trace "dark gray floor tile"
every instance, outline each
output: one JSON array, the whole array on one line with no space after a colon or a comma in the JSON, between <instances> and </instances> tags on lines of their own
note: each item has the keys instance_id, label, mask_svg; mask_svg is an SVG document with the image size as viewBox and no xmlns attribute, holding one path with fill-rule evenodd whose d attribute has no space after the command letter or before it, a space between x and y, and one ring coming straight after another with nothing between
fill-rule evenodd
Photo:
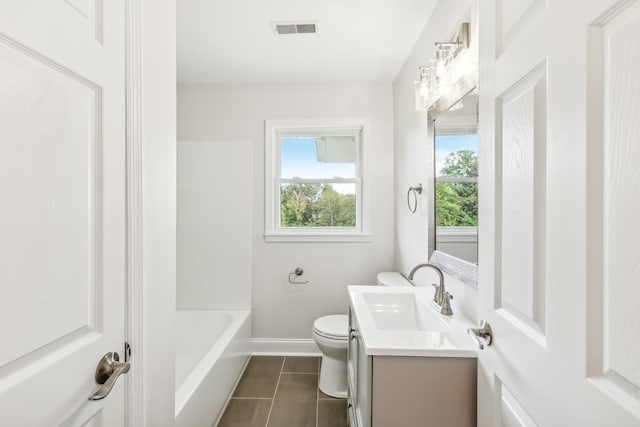
<instances>
[{"instance_id":1,"label":"dark gray floor tile","mask_svg":"<svg viewBox=\"0 0 640 427\"><path fill-rule=\"evenodd\" d=\"M283 372L311 373L318 373L319 369L319 362L320 358L316 357L295 357L287 356L284 363Z\"/></svg>"},{"instance_id":2,"label":"dark gray floor tile","mask_svg":"<svg viewBox=\"0 0 640 427\"><path fill-rule=\"evenodd\" d=\"M272 401L272 399L235 399L231 398L229 403L217 427L265 427L266 425Z\"/></svg>"},{"instance_id":3,"label":"dark gray floor tile","mask_svg":"<svg viewBox=\"0 0 640 427\"><path fill-rule=\"evenodd\" d=\"M250 360L240 381L233 394L233 397L273 397L284 358L281 356L254 356Z\"/></svg>"},{"instance_id":4,"label":"dark gray floor tile","mask_svg":"<svg viewBox=\"0 0 640 427\"><path fill-rule=\"evenodd\" d=\"M282 373L269 419L268 427L316 427L317 390L318 374L286 374Z\"/></svg>"},{"instance_id":5,"label":"dark gray floor tile","mask_svg":"<svg viewBox=\"0 0 640 427\"><path fill-rule=\"evenodd\" d=\"M346 400L336 399L334 400L320 400L318 403L318 420L317 427L347 427L347 404Z\"/></svg>"}]
</instances>

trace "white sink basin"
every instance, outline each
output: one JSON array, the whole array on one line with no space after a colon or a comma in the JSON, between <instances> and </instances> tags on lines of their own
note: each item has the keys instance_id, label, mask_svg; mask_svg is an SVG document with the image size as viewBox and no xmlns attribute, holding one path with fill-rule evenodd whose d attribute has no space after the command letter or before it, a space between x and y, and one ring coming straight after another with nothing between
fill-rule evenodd
<instances>
[{"instance_id":1,"label":"white sink basin","mask_svg":"<svg viewBox=\"0 0 640 427\"><path fill-rule=\"evenodd\" d=\"M451 328L438 316L434 314L418 296L412 293L363 293L362 296L370 312L374 322L378 329L385 330L405 330L451 332Z\"/></svg>"},{"instance_id":2,"label":"white sink basin","mask_svg":"<svg viewBox=\"0 0 640 427\"><path fill-rule=\"evenodd\" d=\"M477 357L477 348L472 339L467 336L467 328L474 327L472 323L462 315L456 312L451 316L444 316L432 305L433 289L424 287L349 286L350 308L358 323L358 336L362 341L366 354L371 355L446 357Z\"/></svg>"}]
</instances>

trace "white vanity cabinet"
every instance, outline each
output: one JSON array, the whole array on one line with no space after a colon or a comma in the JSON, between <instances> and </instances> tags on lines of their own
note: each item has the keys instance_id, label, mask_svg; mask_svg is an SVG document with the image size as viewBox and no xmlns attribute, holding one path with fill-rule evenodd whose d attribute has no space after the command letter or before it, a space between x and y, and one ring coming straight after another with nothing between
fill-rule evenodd
<instances>
[{"instance_id":1,"label":"white vanity cabinet","mask_svg":"<svg viewBox=\"0 0 640 427\"><path fill-rule=\"evenodd\" d=\"M349 315L349 340L347 369L348 373L348 411L349 425L352 427L362 427L371 425L371 414L370 410L371 394L371 377L372 369L371 364L372 358L366 354L359 332L357 320L350 308Z\"/></svg>"},{"instance_id":2,"label":"white vanity cabinet","mask_svg":"<svg viewBox=\"0 0 640 427\"><path fill-rule=\"evenodd\" d=\"M350 307L349 317L350 327L350 335L348 353L348 417L350 427L387 427L391 426L414 427L436 426L459 427L476 426L476 389L477 359L473 357L447 357L368 354L353 307Z\"/></svg>"}]
</instances>

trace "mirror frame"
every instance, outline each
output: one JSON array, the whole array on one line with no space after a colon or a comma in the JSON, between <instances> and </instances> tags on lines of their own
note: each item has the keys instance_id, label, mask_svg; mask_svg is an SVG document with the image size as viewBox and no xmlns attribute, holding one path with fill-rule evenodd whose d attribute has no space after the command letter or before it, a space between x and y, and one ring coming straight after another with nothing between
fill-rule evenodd
<instances>
[{"instance_id":1,"label":"mirror frame","mask_svg":"<svg viewBox=\"0 0 640 427\"><path fill-rule=\"evenodd\" d=\"M427 137L428 141L427 148L427 164L428 176L426 184L426 188L430 190L431 197L427 197L428 255L429 262L437 266L443 271L464 283L474 288L478 288L478 265L469 262L437 250L435 242L436 238L435 213L435 123L439 114L444 112L478 86L478 79L464 78L457 83L455 91L438 100L434 108L427 113L428 123Z\"/></svg>"}]
</instances>

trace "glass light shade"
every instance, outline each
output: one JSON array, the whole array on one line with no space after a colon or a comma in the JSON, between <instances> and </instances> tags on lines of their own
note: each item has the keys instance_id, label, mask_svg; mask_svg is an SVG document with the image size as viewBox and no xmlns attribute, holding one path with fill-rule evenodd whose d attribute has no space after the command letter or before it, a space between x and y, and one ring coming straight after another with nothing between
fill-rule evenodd
<instances>
[{"instance_id":1,"label":"glass light shade","mask_svg":"<svg viewBox=\"0 0 640 427\"><path fill-rule=\"evenodd\" d=\"M436 67L435 72L438 78L445 76L448 72L448 65L450 53L446 48L440 47L437 52L436 57Z\"/></svg>"},{"instance_id":2,"label":"glass light shade","mask_svg":"<svg viewBox=\"0 0 640 427\"><path fill-rule=\"evenodd\" d=\"M453 90L453 87L450 81L448 73L442 77L437 79L436 86L433 91L433 95L436 99L447 94Z\"/></svg>"},{"instance_id":3,"label":"glass light shade","mask_svg":"<svg viewBox=\"0 0 640 427\"><path fill-rule=\"evenodd\" d=\"M429 92L428 83L421 81L415 81L414 83L415 111L423 111L421 112L427 111L428 107Z\"/></svg>"},{"instance_id":4,"label":"glass light shade","mask_svg":"<svg viewBox=\"0 0 640 427\"><path fill-rule=\"evenodd\" d=\"M452 81L456 81L466 76L478 75L477 64L469 50L470 49L464 49L460 51L460 52L451 63L449 67L448 74Z\"/></svg>"}]
</instances>

